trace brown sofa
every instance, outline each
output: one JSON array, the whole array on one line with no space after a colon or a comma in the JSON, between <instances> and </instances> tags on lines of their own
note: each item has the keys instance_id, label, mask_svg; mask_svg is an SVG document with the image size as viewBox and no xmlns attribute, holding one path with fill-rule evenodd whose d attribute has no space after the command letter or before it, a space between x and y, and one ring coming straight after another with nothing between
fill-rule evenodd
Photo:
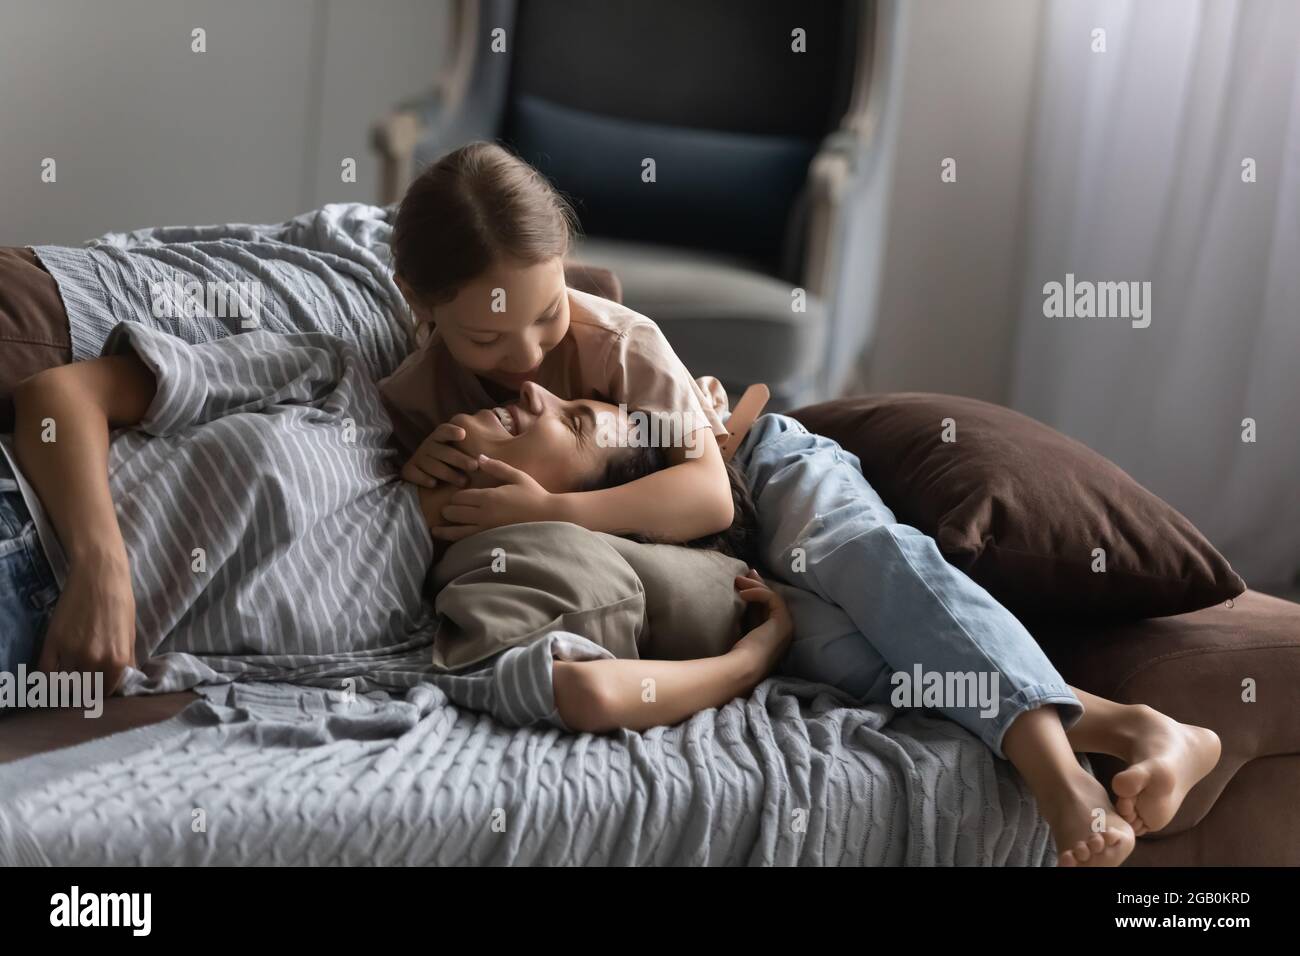
<instances>
[{"instance_id":1,"label":"brown sofa","mask_svg":"<svg viewBox=\"0 0 1300 956\"><path fill-rule=\"evenodd\" d=\"M1101 628L1094 625L1062 625L1039 629L1037 636L1065 677L1075 686L1126 703L1146 703L1180 720L1208 726L1219 732L1224 749L1220 767L1188 797L1187 809L1211 808L1198 823L1181 816L1163 834L1139 839L1128 866L1300 865L1300 813L1294 801L1300 790L1300 620L1300 604L1249 591L1228 607L1216 607L1185 615ZM109 700L99 721L86 721L76 711L22 712L0 720L0 763L163 720L184 708L195 696L185 693ZM1119 768L1107 758L1093 756L1094 768L1104 782ZM1241 681L1249 676L1257 682L1258 702L1242 703Z\"/></svg>"},{"instance_id":2,"label":"brown sofa","mask_svg":"<svg viewBox=\"0 0 1300 956\"><path fill-rule=\"evenodd\" d=\"M1114 625L1057 624L1034 627L1035 635L1063 676L1074 686L1123 703L1145 703L1179 720L1209 727L1219 733L1224 751L1219 765L1189 796L1181 813L1162 833L1139 840L1129 865L1300 865L1300 810L1294 799L1300 792L1300 605L1250 590L1233 601L1189 614ZM1094 770L1105 783L1120 766L1109 758L1095 757ZM1255 702L1242 700L1246 680L1254 682ZM1208 805L1209 811L1198 823L1194 818Z\"/></svg>"},{"instance_id":3,"label":"brown sofa","mask_svg":"<svg viewBox=\"0 0 1300 956\"><path fill-rule=\"evenodd\" d=\"M1220 767L1189 796L1185 812L1159 836L1140 839L1129 865L1300 865L1300 810L1293 801L1300 784L1300 605L1249 591L1230 603L1183 615L1121 624L1056 623L1034 626L1034 634L1071 685L1121 702L1146 703L1180 720L1211 727L1222 737L1224 752ZM0 763L166 719L195 699L191 693L109 700L99 721L86 721L76 712L22 712L0 719ZM611 272L570 264L565 273L570 285L618 300L619 282ZM43 348L66 334L66 318L50 315L47 329L7 329L13 338L38 339ZM1100 779L1108 781L1116 766L1100 756L1094 760ZM1242 701L1243 682L1252 679L1258 692L1253 703ZM5 305L15 302L0 295L0 341L5 338ZM34 360L57 364L59 352L49 348Z\"/></svg>"}]
</instances>

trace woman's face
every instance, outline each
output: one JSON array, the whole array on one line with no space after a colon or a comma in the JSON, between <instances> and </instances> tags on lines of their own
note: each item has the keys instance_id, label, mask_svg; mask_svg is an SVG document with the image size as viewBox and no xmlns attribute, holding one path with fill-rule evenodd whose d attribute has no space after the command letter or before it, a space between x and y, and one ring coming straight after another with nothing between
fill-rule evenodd
<instances>
[{"instance_id":1,"label":"woman's face","mask_svg":"<svg viewBox=\"0 0 1300 956\"><path fill-rule=\"evenodd\" d=\"M628 452L607 439L610 434L626 434L624 414L619 407L594 400L565 401L534 383L526 381L521 389L519 402L470 414L452 416L451 423L465 429L466 437L456 446L471 457L483 454L502 461L526 473L551 493L565 493L582 489L601 476L614 457ZM479 485L479 474L471 475L471 486ZM610 432L620 426L623 432Z\"/></svg>"},{"instance_id":2,"label":"woman's face","mask_svg":"<svg viewBox=\"0 0 1300 956\"><path fill-rule=\"evenodd\" d=\"M562 259L557 257L540 264L528 265L504 260L462 288L452 301L427 310L414 302L407 286L399 279L399 284L418 322L433 322L451 354L460 365L513 391L534 376L544 356L562 340L569 328L569 304Z\"/></svg>"}]
</instances>

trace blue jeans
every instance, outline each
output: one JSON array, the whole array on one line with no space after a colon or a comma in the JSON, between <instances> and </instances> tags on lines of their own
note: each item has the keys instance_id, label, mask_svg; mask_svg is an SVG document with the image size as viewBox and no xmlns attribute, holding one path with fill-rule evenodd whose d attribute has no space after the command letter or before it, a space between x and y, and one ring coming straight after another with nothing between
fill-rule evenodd
<instances>
[{"instance_id":1,"label":"blue jeans","mask_svg":"<svg viewBox=\"0 0 1300 956\"><path fill-rule=\"evenodd\" d=\"M49 617L59 595L59 590L46 558L30 515L15 482L8 474L4 459L0 456L0 671L15 674L20 663L34 666L38 659Z\"/></svg>"},{"instance_id":2,"label":"blue jeans","mask_svg":"<svg viewBox=\"0 0 1300 956\"><path fill-rule=\"evenodd\" d=\"M982 739L1000 757L1006 730L1023 711L1054 703L1066 730L1083 715L1082 705L1021 623L975 582L944 559L934 539L898 521L862 475L858 459L831 440L810 433L792 417L770 414L759 417L734 459L749 483L759 513L763 554L769 573L791 587L778 587L790 609L796 636L780 670L792 676L831 685L851 694L859 703L932 706ZM928 686L939 690L930 698L907 691ZM981 679L985 694L974 691Z\"/></svg>"}]
</instances>

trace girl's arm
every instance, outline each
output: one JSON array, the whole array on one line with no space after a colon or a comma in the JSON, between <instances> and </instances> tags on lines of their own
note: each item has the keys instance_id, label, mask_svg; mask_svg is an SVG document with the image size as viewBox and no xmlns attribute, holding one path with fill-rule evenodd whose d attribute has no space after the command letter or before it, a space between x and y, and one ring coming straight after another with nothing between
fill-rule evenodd
<instances>
[{"instance_id":1,"label":"girl's arm","mask_svg":"<svg viewBox=\"0 0 1300 956\"><path fill-rule=\"evenodd\" d=\"M695 431L696 448L703 449L699 456L689 459L682 448L665 449L671 463L669 467L631 482L611 488L560 495L558 504L564 519L594 531L614 533L637 533L659 541L684 542L724 531L733 523L734 509L730 483L717 441L710 429Z\"/></svg>"},{"instance_id":2,"label":"girl's arm","mask_svg":"<svg viewBox=\"0 0 1300 956\"><path fill-rule=\"evenodd\" d=\"M110 427L140 422L151 402L156 387L152 373L135 356L116 356L80 362L42 372L20 384L15 392L15 452L22 471L38 495L55 528L69 563L65 585L50 619L38 666L43 671L103 671L108 691L115 689L125 667L133 661L135 613L129 564L109 489L107 466Z\"/></svg>"},{"instance_id":3,"label":"girl's arm","mask_svg":"<svg viewBox=\"0 0 1300 956\"><path fill-rule=\"evenodd\" d=\"M713 427L695 428L701 421L720 428L717 412L726 407L726 394L718 381L696 381L672 349L658 325L643 317L635 317L610 345L596 391L616 403L657 414L678 413L693 430L694 445L689 458L681 446L664 448L671 466L622 486L561 496L561 510L572 513L565 519L596 531L641 534L656 540L684 542L725 531L733 522L733 498L726 468Z\"/></svg>"},{"instance_id":4,"label":"girl's arm","mask_svg":"<svg viewBox=\"0 0 1300 956\"><path fill-rule=\"evenodd\" d=\"M443 499L424 499L426 520L435 539L451 542L492 527L534 521L568 521L593 531L640 534L657 541L684 542L726 530L734 519L734 505L726 467L713 432L701 429L696 440L701 455L688 459L683 448L666 449L671 465L657 472L617 487L584 492L550 493L527 474L501 461L480 456L475 466L481 474L501 483L495 487L455 490L440 511L430 509Z\"/></svg>"}]
</instances>

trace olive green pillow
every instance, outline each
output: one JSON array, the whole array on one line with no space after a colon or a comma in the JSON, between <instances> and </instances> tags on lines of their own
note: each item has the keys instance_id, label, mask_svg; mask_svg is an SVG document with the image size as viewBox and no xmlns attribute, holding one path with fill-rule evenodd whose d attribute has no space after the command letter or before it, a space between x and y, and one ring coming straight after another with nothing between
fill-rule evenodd
<instances>
[{"instance_id":1,"label":"olive green pillow","mask_svg":"<svg viewBox=\"0 0 1300 956\"><path fill-rule=\"evenodd\" d=\"M735 594L733 576L744 571L743 563L714 552L669 545L640 543L562 522L535 522L490 529L451 545L432 572L439 622L433 653L433 666L450 671L476 664L507 648L529 643L556 629L580 634L622 658L688 659L722 654L738 640L745 606Z\"/></svg>"},{"instance_id":2,"label":"olive green pillow","mask_svg":"<svg viewBox=\"0 0 1300 956\"><path fill-rule=\"evenodd\" d=\"M643 585L645 593L647 624L642 640L638 642L641 658L683 660L720 655L730 649L740 638L746 605L736 594L734 578L747 570L745 563L716 551L672 545L642 543L607 534L596 534L620 554L631 567Z\"/></svg>"}]
</instances>

